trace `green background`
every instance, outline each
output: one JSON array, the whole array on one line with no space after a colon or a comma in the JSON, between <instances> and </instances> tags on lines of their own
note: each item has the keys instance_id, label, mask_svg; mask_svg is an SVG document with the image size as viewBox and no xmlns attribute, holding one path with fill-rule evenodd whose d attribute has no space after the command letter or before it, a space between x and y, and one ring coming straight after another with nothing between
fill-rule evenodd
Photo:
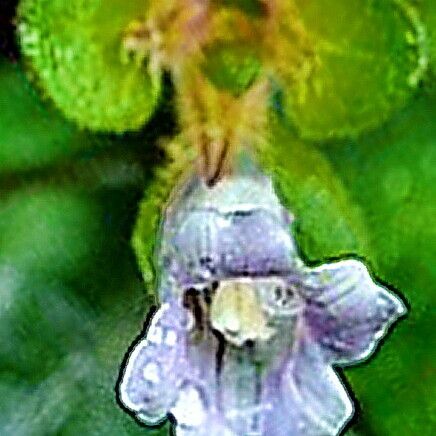
<instances>
[{"instance_id":1,"label":"green background","mask_svg":"<svg viewBox=\"0 0 436 436\"><path fill-rule=\"evenodd\" d=\"M150 303L129 242L142 196L155 191L153 172L163 161L156 140L176 132L171 84L166 83L158 111L141 131L124 135L94 134L76 127L35 90L11 41L11 32L1 32L0 38L9 39L0 58L0 435L106 435L167 434L168 426L155 430L143 429L117 405L114 389L126 349L141 330ZM305 19L319 42L322 64L316 84L298 84L310 98L292 106L278 91L271 120L270 147L264 159L276 181L280 194L297 217L295 234L304 255L312 262L352 254L364 258L377 278L403 297L410 313L396 325L371 360L341 372L358 403L356 416L345 432L351 436L432 435L436 430L436 408L434 285L436 281L435 219L436 175L436 128L435 43L432 34L436 25L436 5L430 0L414 1L427 32L429 67L417 86L405 85L418 51L404 52L401 37L408 30L396 26L403 15L389 11L385 1L373 20L365 14L354 13L342 0L313 1L306 1ZM343 21L356 24L349 35ZM370 38L383 38L383 44L375 44ZM300 94L301 89L293 88L289 94Z\"/></svg>"}]
</instances>

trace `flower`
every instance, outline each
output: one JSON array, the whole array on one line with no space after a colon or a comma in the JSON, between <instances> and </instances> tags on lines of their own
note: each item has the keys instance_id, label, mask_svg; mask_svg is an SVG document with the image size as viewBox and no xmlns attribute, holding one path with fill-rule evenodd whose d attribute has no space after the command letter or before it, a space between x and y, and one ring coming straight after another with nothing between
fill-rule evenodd
<instances>
[{"instance_id":1,"label":"flower","mask_svg":"<svg viewBox=\"0 0 436 436\"><path fill-rule=\"evenodd\" d=\"M355 364L370 356L389 326L406 311L402 302L386 289L374 282L364 264L354 258L314 267L307 267L299 256L289 229L294 218L283 207L274 191L271 180L249 164L240 173L227 177L211 188L194 176L179 189L165 212L157 258L159 276L158 289L162 304L153 317L145 334L133 347L121 376L119 387L120 400L139 420L151 425L160 423L170 414L176 420L176 435L239 436L337 435L353 415L353 405L333 366Z\"/></svg>"}]
</instances>

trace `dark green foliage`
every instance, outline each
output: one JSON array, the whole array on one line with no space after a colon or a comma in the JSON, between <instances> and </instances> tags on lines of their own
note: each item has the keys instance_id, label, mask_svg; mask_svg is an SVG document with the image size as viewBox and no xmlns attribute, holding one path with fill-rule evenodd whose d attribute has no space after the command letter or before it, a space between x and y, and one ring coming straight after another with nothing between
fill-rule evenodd
<instances>
[{"instance_id":1,"label":"dark green foliage","mask_svg":"<svg viewBox=\"0 0 436 436\"><path fill-rule=\"evenodd\" d=\"M120 365L131 341L140 331L150 303L144 296L142 281L136 271L135 262L129 247L131 228L144 179L127 159L113 162L110 169L105 168L106 156L97 156L85 162L94 168L77 179L66 173L62 184L31 182L18 189L4 191L0 203L0 321L0 433L18 435L39 434L141 434L141 429L117 406L114 390ZM118 166L124 170L110 180Z\"/></svg>"},{"instance_id":2,"label":"dark green foliage","mask_svg":"<svg viewBox=\"0 0 436 436\"><path fill-rule=\"evenodd\" d=\"M237 8L249 15L257 17L263 14L264 8L261 0L215 0L217 4L221 4L228 7L232 7Z\"/></svg>"},{"instance_id":3,"label":"dark green foliage","mask_svg":"<svg viewBox=\"0 0 436 436\"><path fill-rule=\"evenodd\" d=\"M70 123L66 122L59 114L43 105L35 91L30 86L20 66L11 64L1 58L0 63L0 109L1 113L0 134L0 173L15 170L25 170L31 167L38 167L70 154L86 145L86 140L80 140L80 136Z\"/></svg>"},{"instance_id":4,"label":"dark green foliage","mask_svg":"<svg viewBox=\"0 0 436 436\"><path fill-rule=\"evenodd\" d=\"M18 2L17 0L2 0L0 4L0 53L5 55L12 59L18 58L18 49L15 38L15 27L13 19L15 15L16 6Z\"/></svg>"}]
</instances>

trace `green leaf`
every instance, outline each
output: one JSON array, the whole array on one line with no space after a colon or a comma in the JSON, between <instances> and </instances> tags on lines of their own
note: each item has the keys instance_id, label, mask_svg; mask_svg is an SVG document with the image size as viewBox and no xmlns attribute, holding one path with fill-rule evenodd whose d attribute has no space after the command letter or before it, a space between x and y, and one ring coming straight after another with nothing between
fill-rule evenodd
<instances>
[{"instance_id":1,"label":"green leaf","mask_svg":"<svg viewBox=\"0 0 436 436\"><path fill-rule=\"evenodd\" d=\"M420 22L412 19L404 1L390 0L384 1L362 0L353 1L341 0L296 0L304 26L313 45L316 62L313 71L306 76L302 76L293 84L288 84L284 92L287 96L285 109L297 128L302 137L318 141L333 137L355 136L361 132L378 126L390 116L395 110L404 106L408 99L415 91L423 73L420 63L423 42L418 36Z\"/></svg>"},{"instance_id":2,"label":"green leaf","mask_svg":"<svg viewBox=\"0 0 436 436\"><path fill-rule=\"evenodd\" d=\"M354 392L361 403L362 411L358 425L364 434L431 434L434 428L435 406L434 401L436 382L430 350L434 345L434 284L436 280L434 241L436 234L434 199L436 195L436 99L420 97L406 110L396 116L384 129L362 138L357 142L346 142L331 148L327 151L338 173L343 179L350 193L363 210L374 253L374 271L376 276L400 291L409 303L410 309L406 319L399 322L375 358L363 366L346 371Z\"/></svg>"},{"instance_id":3,"label":"green leaf","mask_svg":"<svg viewBox=\"0 0 436 436\"><path fill-rule=\"evenodd\" d=\"M160 87L160 78L149 75L145 67L132 60L123 62L122 35L131 21L143 18L148 3L141 0L130 1L114 0L101 2L96 0L85 1L73 0L66 2L62 0L23 0L19 7L19 35L22 49L37 77L37 81L44 91L64 113L66 117L91 130L110 132L121 132L140 129L152 114L157 103Z\"/></svg>"}]
</instances>

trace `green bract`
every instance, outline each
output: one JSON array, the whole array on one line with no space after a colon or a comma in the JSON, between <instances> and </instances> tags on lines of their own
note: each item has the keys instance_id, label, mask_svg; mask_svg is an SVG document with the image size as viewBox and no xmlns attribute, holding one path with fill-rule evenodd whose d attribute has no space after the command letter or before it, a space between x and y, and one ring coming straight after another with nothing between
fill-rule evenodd
<instances>
[{"instance_id":1,"label":"green bract","mask_svg":"<svg viewBox=\"0 0 436 436\"><path fill-rule=\"evenodd\" d=\"M422 52L419 24L404 0L371 1L373 0L340 1L320 0L295 0L303 23L313 46L316 59L314 69L307 77L303 77L291 85L287 84L285 110L296 126L302 137L318 141L334 137L354 136L367 129L374 128L389 117L393 110L403 106L409 96L415 91L425 69L420 65Z\"/></svg>"},{"instance_id":2,"label":"green bract","mask_svg":"<svg viewBox=\"0 0 436 436\"><path fill-rule=\"evenodd\" d=\"M97 131L116 132L139 129L149 118L155 108L159 92L159 77L150 77L145 66L140 64L133 59L127 61L123 50L122 41L123 33L130 22L143 16L146 11L147 1L141 0L130 1L114 0L99 1L95 0L73 0L66 2L62 0L23 0L19 6L19 34L22 50L36 76L38 82L45 92L66 115L83 127Z\"/></svg>"},{"instance_id":3,"label":"green bract","mask_svg":"<svg viewBox=\"0 0 436 436\"><path fill-rule=\"evenodd\" d=\"M259 153L259 159L266 171L271 174L279 195L284 204L296 217L296 238L304 256L310 261L319 261L329 258L353 254L363 256L368 253L367 232L362 220L359 208L354 205L340 179L335 175L334 170L323 154L312 145L301 141L292 132L281 120L273 118L270 122L270 142L268 147Z\"/></svg>"},{"instance_id":4,"label":"green bract","mask_svg":"<svg viewBox=\"0 0 436 436\"><path fill-rule=\"evenodd\" d=\"M154 295L153 285L155 281L154 266L154 255L157 236L165 204L168 200L171 193L177 183L180 183L184 174L188 174L192 171L191 166L192 158L191 154L193 150L191 148L188 153L187 150L177 150L172 159L156 171L155 177L146 188L140 206L132 238L132 245L135 252L140 269L149 294Z\"/></svg>"},{"instance_id":5,"label":"green bract","mask_svg":"<svg viewBox=\"0 0 436 436\"><path fill-rule=\"evenodd\" d=\"M261 63L259 58L256 54L256 50L246 44L228 43L217 43L207 49L205 53L205 62L203 66L203 71L210 81L219 89L225 90L236 96L242 94L253 82L256 78L261 68Z\"/></svg>"}]
</instances>

